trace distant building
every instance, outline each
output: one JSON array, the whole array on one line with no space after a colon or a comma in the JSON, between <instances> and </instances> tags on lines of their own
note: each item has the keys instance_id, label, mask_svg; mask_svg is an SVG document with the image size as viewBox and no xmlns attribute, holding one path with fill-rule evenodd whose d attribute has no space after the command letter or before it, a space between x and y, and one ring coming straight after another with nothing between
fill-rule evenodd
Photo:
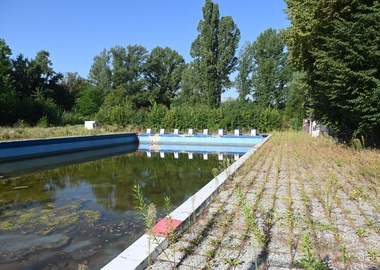
<instances>
[{"instance_id":1,"label":"distant building","mask_svg":"<svg viewBox=\"0 0 380 270\"><path fill-rule=\"evenodd\" d=\"M312 137L316 137L320 135L321 127L321 126L317 121L313 120L310 118L306 118L304 119L303 120L303 131L308 133L312 135Z\"/></svg>"}]
</instances>

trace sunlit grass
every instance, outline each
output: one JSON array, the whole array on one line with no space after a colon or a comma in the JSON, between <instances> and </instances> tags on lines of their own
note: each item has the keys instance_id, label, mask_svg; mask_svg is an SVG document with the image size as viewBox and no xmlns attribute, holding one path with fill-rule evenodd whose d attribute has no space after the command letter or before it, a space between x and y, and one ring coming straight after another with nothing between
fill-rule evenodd
<instances>
[{"instance_id":1,"label":"sunlit grass","mask_svg":"<svg viewBox=\"0 0 380 270\"><path fill-rule=\"evenodd\" d=\"M13 127L15 128L7 127L0 127L0 141L19 140L27 139L50 138L58 137L77 136L95 135L102 134L106 134L124 132L136 132L128 128L122 128L111 126L101 126L96 128L92 130L85 129L83 125L75 125L77 126L53 127L46 128L40 127Z\"/></svg>"}]
</instances>

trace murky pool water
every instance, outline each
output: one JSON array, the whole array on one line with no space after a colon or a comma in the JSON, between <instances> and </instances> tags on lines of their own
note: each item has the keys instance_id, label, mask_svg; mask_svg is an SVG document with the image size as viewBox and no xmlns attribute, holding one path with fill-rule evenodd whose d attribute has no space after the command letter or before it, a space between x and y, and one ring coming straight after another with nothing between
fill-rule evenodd
<instances>
[{"instance_id":1,"label":"murky pool water","mask_svg":"<svg viewBox=\"0 0 380 270\"><path fill-rule=\"evenodd\" d=\"M116 156L95 160L88 157L83 159L74 154L64 161L58 162L59 157L50 157L33 169L37 173L29 174L16 173L0 180L0 270L13 269L76 269L85 258L90 260L90 269L100 269L145 232L140 213L136 209L137 204L132 191L134 184L140 185L148 203L152 202L156 205L159 218L164 216L164 197L169 195L174 208L196 192L214 177L211 169L219 167L218 155L208 155L207 160L200 154L193 154L190 159L188 153L148 153L136 151L128 154L120 153ZM65 166L77 161L81 163ZM51 164L57 164L55 170Z\"/></svg>"}]
</instances>

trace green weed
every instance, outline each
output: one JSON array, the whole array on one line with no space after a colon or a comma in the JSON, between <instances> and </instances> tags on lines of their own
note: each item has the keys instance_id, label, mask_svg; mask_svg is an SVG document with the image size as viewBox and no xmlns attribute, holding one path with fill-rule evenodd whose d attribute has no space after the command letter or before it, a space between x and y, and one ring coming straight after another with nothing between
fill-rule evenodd
<instances>
[{"instance_id":1,"label":"green weed","mask_svg":"<svg viewBox=\"0 0 380 270\"><path fill-rule=\"evenodd\" d=\"M241 262L239 259L235 258L226 258L224 261L224 263L229 265L232 266L236 266L242 263Z\"/></svg>"},{"instance_id":2,"label":"green weed","mask_svg":"<svg viewBox=\"0 0 380 270\"><path fill-rule=\"evenodd\" d=\"M312 246L311 241L308 234L305 231L301 236L301 245L303 253L303 257L298 261L297 262L300 266L304 267L309 270L316 270L314 269L323 270L328 270L328 267L325 262L324 262L316 257L312 251Z\"/></svg>"},{"instance_id":3,"label":"green weed","mask_svg":"<svg viewBox=\"0 0 380 270\"><path fill-rule=\"evenodd\" d=\"M347 248L345 246L341 245L339 248L340 253L340 257L341 259L344 264L345 266L346 264L352 257L352 255L349 255L347 251Z\"/></svg>"},{"instance_id":4,"label":"green weed","mask_svg":"<svg viewBox=\"0 0 380 270\"><path fill-rule=\"evenodd\" d=\"M363 238L368 236L367 232L365 228L360 228L356 230L356 234L360 237Z\"/></svg>"},{"instance_id":5,"label":"green weed","mask_svg":"<svg viewBox=\"0 0 380 270\"><path fill-rule=\"evenodd\" d=\"M378 259L380 256L380 254L378 250L372 249L370 250L369 250L366 256L370 258L370 260L374 263L378 263Z\"/></svg>"}]
</instances>

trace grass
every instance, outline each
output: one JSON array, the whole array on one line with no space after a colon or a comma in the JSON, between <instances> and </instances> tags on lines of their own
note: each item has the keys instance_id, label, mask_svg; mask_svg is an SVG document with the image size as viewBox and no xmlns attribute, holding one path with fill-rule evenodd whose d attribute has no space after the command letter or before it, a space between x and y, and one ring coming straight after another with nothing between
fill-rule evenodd
<instances>
[{"instance_id":1,"label":"grass","mask_svg":"<svg viewBox=\"0 0 380 270\"><path fill-rule=\"evenodd\" d=\"M377 197L380 193L380 151L373 149L353 148L335 143L329 136L313 138L303 132L278 132L253 155L233 176L222 189L231 196L221 207L213 226L199 238L192 252L197 256L197 250L205 250L203 256L213 258L212 263L223 263L232 267L238 264L243 264L247 267L265 269L271 266L266 260L272 253L276 253L279 246L285 247L280 256L284 258L284 267L291 262L294 267L302 267L306 269L357 269L364 263L367 267L376 267L380 256L379 245L373 246L373 243L380 243L380 230L378 219L380 212L380 201ZM249 258L252 264L247 266L247 259L243 255L223 256L233 249L238 250L253 248L254 256ZM232 231L237 231L243 236L235 247L223 244L231 235ZM202 249L203 239L207 239L208 248ZM229 205L229 211L222 211ZM221 204L217 196L216 203ZM230 213L234 213L232 222ZM241 225L238 229L235 224Z\"/></svg>"},{"instance_id":2,"label":"grass","mask_svg":"<svg viewBox=\"0 0 380 270\"><path fill-rule=\"evenodd\" d=\"M114 133L125 132L136 132L128 128L122 128L111 126L101 126L91 130L84 129L84 125L74 125L76 126L54 127L45 128L39 127L29 127L25 126L9 127L0 127L0 141L5 141L27 139L52 138L58 137L75 136L80 136L93 135Z\"/></svg>"}]
</instances>

